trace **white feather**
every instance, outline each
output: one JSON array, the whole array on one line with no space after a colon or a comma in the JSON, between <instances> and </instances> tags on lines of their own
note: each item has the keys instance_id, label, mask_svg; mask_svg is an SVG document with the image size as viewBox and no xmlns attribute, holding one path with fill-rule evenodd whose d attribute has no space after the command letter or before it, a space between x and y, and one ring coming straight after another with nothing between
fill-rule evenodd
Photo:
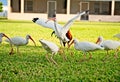
<instances>
[{"instance_id":1,"label":"white feather","mask_svg":"<svg viewBox=\"0 0 120 82\"><path fill-rule=\"evenodd\" d=\"M39 18L38 20L38 18L34 18L33 21L34 22L45 27L47 27L52 29L56 32L55 33L59 39L60 41L64 42L68 42L69 40L66 36L67 31L71 28L70 27L76 19L80 16L84 14L86 14L87 11L86 11L79 13L74 17L69 20L63 27L57 23L55 22L50 21L46 23L47 20L43 20Z\"/></svg>"},{"instance_id":2,"label":"white feather","mask_svg":"<svg viewBox=\"0 0 120 82\"><path fill-rule=\"evenodd\" d=\"M11 41L13 45L20 46L25 45L27 43L26 39L25 39L21 37L17 36L9 39L11 40ZM10 42L7 38L5 41L10 43Z\"/></svg>"},{"instance_id":3,"label":"white feather","mask_svg":"<svg viewBox=\"0 0 120 82\"><path fill-rule=\"evenodd\" d=\"M100 46L94 43L85 41L86 42L80 42L76 39L74 39L74 46L76 50L80 50L84 52L86 52L98 50L102 50L105 49Z\"/></svg>"},{"instance_id":4,"label":"white feather","mask_svg":"<svg viewBox=\"0 0 120 82\"><path fill-rule=\"evenodd\" d=\"M55 30L54 22L52 21L50 21L46 23L47 19L40 18L34 23L38 23L37 24L42 26L46 28L51 28L49 29ZM56 23L56 25L60 30L62 27L60 24Z\"/></svg>"},{"instance_id":5,"label":"white feather","mask_svg":"<svg viewBox=\"0 0 120 82\"><path fill-rule=\"evenodd\" d=\"M59 47L55 44L52 42L42 39L40 40L39 40L42 45L46 51L56 54L59 50Z\"/></svg>"},{"instance_id":6,"label":"white feather","mask_svg":"<svg viewBox=\"0 0 120 82\"><path fill-rule=\"evenodd\" d=\"M77 18L85 14L87 12L85 11L80 13L79 13L74 17L69 20L63 27L62 29L62 33L66 34L67 32L70 28L70 27Z\"/></svg>"},{"instance_id":7,"label":"white feather","mask_svg":"<svg viewBox=\"0 0 120 82\"><path fill-rule=\"evenodd\" d=\"M99 37L100 39L99 45L104 47L106 51L107 50L112 50L113 48L113 50L118 48L119 46L120 48L120 42L112 40L103 40L103 37L101 36Z\"/></svg>"}]
</instances>

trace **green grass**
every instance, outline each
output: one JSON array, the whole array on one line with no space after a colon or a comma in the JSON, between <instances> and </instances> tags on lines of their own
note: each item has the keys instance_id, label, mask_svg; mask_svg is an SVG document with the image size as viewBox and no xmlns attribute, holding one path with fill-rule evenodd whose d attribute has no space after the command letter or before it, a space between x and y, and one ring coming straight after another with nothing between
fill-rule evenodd
<instances>
[{"instance_id":1,"label":"green grass","mask_svg":"<svg viewBox=\"0 0 120 82\"><path fill-rule=\"evenodd\" d=\"M53 63L49 63L46 59L45 57L46 51L42 48L40 42L39 44L39 39L45 39L53 42L60 46L59 41L55 36L51 37L50 35L52 31L52 30L41 27L39 25L35 24L30 21L22 21L4 20L0 20L0 32L2 32L9 36L9 37L20 36L24 37L28 34L30 34L36 42L37 44L36 48L34 45L30 40L30 43L26 46L24 46L20 47L20 49L21 55L17 55L16 50L14 55L10 55L8 54L10 50L9 44L5 42L3 37L3 41L1 45L0 43L0 82L90 82L88 81L95 82L119 82L120 80L120 51L118 54L119 58L117 59L114 58L114 51L110 51L110 54L108 58L104 61L103 60L106 55L106 53L103 49L103 51L97 51L93 52L93 57L91 60L82 62L78 62L79 60L83 58L83 56L82 52L78 51L76 51L73 47L73 45L68 51L66 47L65 49L65 53L67 57L67 61L63 61L60 55L58 55L54 56L54 58L59 65L59 66L54 65ZM73 37L77 38L81 41L88 41L95 42L98 36L102 35L105 39L109 39L118 40L112 37L115 34L120 32L120 23L104 22L75 22L71 27L71 31L73 35ZM73 56L69 53L74 52ZM88 59L89 55L87 55ZM13 48L16 49L16 47ZM65 23L60 23L63 24Z\"/></svg>"}]
</instances>

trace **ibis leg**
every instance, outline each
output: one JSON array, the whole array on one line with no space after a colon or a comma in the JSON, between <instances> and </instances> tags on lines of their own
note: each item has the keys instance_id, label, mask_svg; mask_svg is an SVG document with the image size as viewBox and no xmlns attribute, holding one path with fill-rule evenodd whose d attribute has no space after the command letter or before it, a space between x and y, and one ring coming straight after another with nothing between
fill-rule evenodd
<instances>
[{"instance_id":1,"label":"ibis leg","mask_svg":"<svg viewBox=\"0 0 120 82\"><path fill-rule=\"evenodd\" d=\"M107 59L109 55L109 51L107 49L106 57Z\"/></svg>"},{"instance_id":2,"label":"ibis leg","mask_svg":"<svg viewBox=\"0 0 120 82\"><path fill-rule=\"evenodd\" d=\"M70 44L73 40L69 41L67 43L68 49L70 46Z\"/></svg>"},{"instance_id":3,"label":"ibis leg","mask_svg":"<svg viewBox=\"0 0 120 82\"><path fill-rule=\"evenodd\" d=\"M105 57L103 59L104 62L109 56L109 51L107 49L106 53L107 52Z\"/></svg>"},{"instance_id":4,"label":"ibis leg","mask_svg":"<svg viewBox=\"0 0 120 82\"><path fill-rule=\"evenodd\" d=\"M17 53L20 54L18 45L17 48Z\"/></svg>"},{"instance_id":5,"label":"ibis leg","mask_svg":"<svg viewBox=\"0 0 120 82\"><path fill-rule=\"evenodd\" d=\"M64 54L66 53L63 53L63 57L62 55L64 61L68 60L67 59L66 55Z\"/></svg>"},{"instance_id":6,"label":"ibis leg","mask_svg":"<svg viewBox=\"0 0 120 82\"><path fill-rule=\"evenodd\" d=\"M89 52L90 57L88 58L91 59L92 58L92 54Z\"/></svg>"},{"instance_id":7,"label":"ibis leg","mask_svg":"<svg viewBox=\"0 0 120 82\"><path fill-rule=\"evenodd\" d=\"M12 43L10 43L11 51L9 53L10 55L13 54L13 48Z\"/></svg>"},{"instance_id":8,"label":"ibis leg","mask_svg":"<svg viewBox=\"0 0 120 82\"><path fill-rule=\"evenodd\" d=\"M13 54L13 48L11 48L11 50L9 54L11 54L9 55Z\"/></svg>"},{"instance_id":9,"label":"ibis leg","mask_svg":"<svg viewBox=\"0 0 120 82\"><path fill-rule=\"evenodd\" d=\"M85 61L86 57L86 54L84 52L83 59L80 60L80 62L81 62Z\"/></svg>"},{"instance_id":10,"label":"ibis leg","mask_svg":"<svg viewBox=\"0 0 120 82\"><path fill-rule=\"evenodd\" d=\"M56 65L58 65L54 59L53 58L54 55L52 55L50 59L51 59L52 62Z\"/></svg>"},{"instance_id":11,"label":"ibis leg","mask_svg":"<svg viewBox=\"0 0 120 82\"><path fill-rule=\"evenodd\" d=\"M114 54L115 58L118 58L118 54L117 56L119 50L118 48L115 52L115 56Z\"/></svg>"},{"instance_id":12,"label":"ibis leg","mask_svg":"<svg viewBox=\"0 0 120 82\"><path fill-rule=\"evenodd\" d=\"M59 50L61 57L62 55L63 60L66 61L67 59L67 58L63 49L62 48Z\"/></svg>"},{"instance_id":13,"label":"ibis leg","mask_svg":"<svg viewBox=\"0 0 120 82\"><path fill-rule=\"evenodd\" d=\"M45 55L45 56L48 61L51 62L48 57L48 54Z\"/></svg>"}]
</instances>

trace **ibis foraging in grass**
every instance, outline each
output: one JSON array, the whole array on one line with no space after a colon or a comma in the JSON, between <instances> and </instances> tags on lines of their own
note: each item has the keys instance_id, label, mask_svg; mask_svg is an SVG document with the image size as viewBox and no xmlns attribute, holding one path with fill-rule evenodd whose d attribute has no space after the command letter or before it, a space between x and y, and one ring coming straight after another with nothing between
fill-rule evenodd
<instances>
[{"instance_id":1,"label":"ibis foraging in grass","mask_svg":"<svg viewBox=\"0 0 120 82\"><path fill-rule=\"evenodd\" d=\"M119 39L120 39L120 33L116 34L112 37L115 37Z\"/></svg>"},{"instance_id":2,"label":"ibis foraging in grass","mask_svg":"<svg viewBox=\"0 0 120 82\"><path fill-rule=\"evenodd\" d=\"M30 35L26 35L26 36L25 40L23 37L18 36L11 38L10 37L11 42L7 39L6 38L6 42L8 42L17 47L17 52L19 55L19 46L23 46L28 44L28 40L31 39L33 42L35 46L36 46L35 42ZM13 52L13 49L12 47L10 54L14 53Z\"/></svg>"},{"instance_id":3,"label":"ibis foraging in grass","mask_svg":"<svg viewBox=\"0 0 120 82\"><path fill-rule=\"evenodd\" d=\"M89 59L93 58L92 57L92 54L89 52L97 50L101 50L105 49L100 46L94 43L86 41L80 42L76 39L75 39L70 43L69 48L74 42L74 48L77 50L82 51L84 55L84 60L86 57L86 53L88 52L90 56Z\"/></svg>"},{"instance_id":4,"label":"ibis foraging in grass","mask_svg":"<svg viewBox=\"0 0 120 82\"><path fill-rule=\"evenodd\" d=\"M117 54L119 50L118 49L120 46L120 42L113 40L104 40L102 36L99 36L96 42L96 44L101 45L99 46L105 47L103 48L107 51L107 55L108 55L108 51L111 50L115 50L115 52L114 56L117 58L118 57Z\"/></svg>"},{"instance_id":5,"label":"ibis foraging in grass","mask_svg":"<svg viewBox=\"0 0 120 82\"><path fill-rule=\"evenodd\" d=\"M53 42L42 39L41 39L38 41L42 44L43 48L47 51L46 58L49 62L53 62L54 64L59 65L57 63L53 58L53 56L57 54L59 52L61 54L63 54L63 51L54 43ZM48 56L48 55L50 53L51 55L50 60ZM65 57L65 56L64 55L64 57Z\"/></svg>"},{"instance_id":6,"label":"ibis foraging in grass","mask_svg":"<svg viewBox=\"0 0 120 82\"><path fill-rule=\"evenodd\" d=\"M41 19L41 18L33 18L33 20L32 20L34 23L36 23L44 27L52 29L55 32L56 36L59 38L60 41L60 43L62 45L62 42L64 44L65 47L65 43L69 43L72 40L72 35L69 30L70 29L70 27L77 18L80 17L81 15L87 14L88 11L81 12L77 14L76 16L70 19L64 26L62 26L55 21L50 21L46 23L47 20L46 19ZM68 32L69 32L68 36L66 36ZM71 36L70 35L71 35ZM70 36L70 37L69 36ZM69 44L68 45L69 45Z\"/></svg>"}]
</instances>

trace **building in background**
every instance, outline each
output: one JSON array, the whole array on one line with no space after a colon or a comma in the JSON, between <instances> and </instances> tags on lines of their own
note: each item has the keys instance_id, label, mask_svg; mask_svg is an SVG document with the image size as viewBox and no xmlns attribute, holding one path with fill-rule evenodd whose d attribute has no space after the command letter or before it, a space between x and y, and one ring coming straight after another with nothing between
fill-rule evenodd
<instances>
[{"instance_id":1,"label":"building in background","mask_svg":"<svg viewBox=\"0 0 120 82\"><path fill-rule=\"evenodd\" d=\"M120 0L8 0L8 19L12 19L25 20L32 20L32 18L37 17L42 18L46 18L46 19L52 16L54 12L52 11L56 10L57 16L56 16L58 21L66 21L68 20L75 15L76 15L77 12L86 10L90 10L89 15L84 15L77 20L81 20L96 21L112 21L119 22L120 20Z\"/></svg>"}]
</instances>

